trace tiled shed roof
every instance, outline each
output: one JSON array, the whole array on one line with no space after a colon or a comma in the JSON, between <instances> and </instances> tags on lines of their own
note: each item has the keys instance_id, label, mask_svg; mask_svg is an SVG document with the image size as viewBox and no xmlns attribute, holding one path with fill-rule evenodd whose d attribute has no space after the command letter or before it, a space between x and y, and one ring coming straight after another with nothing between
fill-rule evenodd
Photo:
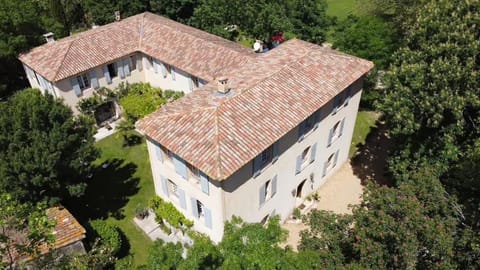
<instances>
[{"instance_id":1,"label":"tiled shed roof","mask_svg":"<svg viewBox=\"0 0 480 270\"><path fill-rule=\"evenodd\" d=\"M54 82L61 80L115 60L131 53L139 51L147 54L205 80L210 80L225 69L243 63L249 58L256 55L247 48L219 37L151 13L146 12L134 16L52 42L32 49L19 55L20 60L48 80Z\"/></svg>"},{"instance_id":2,"label":"tiled shed roof","mask_svg":"<svg viewBox=\"0 0 480 270\"><path fill-rule=\"evenodd\" d=\"M52 250L56 250L84 239L86 231L66 208L60 207L53 207L48 209L47 210L47 217L55 222L55 226L53 230L53 235L55 240L52 246L48 246L45 244L41 244L38 251L42 254L46 254ZM32 257L19 252L14 249L10 251L14 262L23 262L30 261ZM15 239L17 244L23 244L27 242L25 231L10 231L10 236ZM8 261L5 254L0 254L0 260Z\"/></svg>"},{"instance_id":3,"label":"tiled shed roof","mask_svg":"<svg viewBox=\"0 0 480 270\"><path fill-rule=\"evenodd\" d=\"M147 135L213 178L219 180L224 180L235 172L325 104L340 92L360 78L374 66L371 62L299 40L291 40L271 51L250 59L244 64L222 75L229 78L229 86L233 89L225 96L218 96L216 83L211 83L176 101L165 106L137 123L137 127Z\"/></svg>"}]
</instances>

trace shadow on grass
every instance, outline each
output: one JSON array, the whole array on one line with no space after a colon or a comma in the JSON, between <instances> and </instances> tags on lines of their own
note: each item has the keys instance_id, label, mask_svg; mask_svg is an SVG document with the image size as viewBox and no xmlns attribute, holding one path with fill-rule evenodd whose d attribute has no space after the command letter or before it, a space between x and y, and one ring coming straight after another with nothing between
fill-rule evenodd
<instances>
[{"instance_id":1,"label":"shadow on grass","mask_svg":"<svg viewBox=\"0 0 480 270\"><path fill-rule=\"evenodd\" d=\"M358 149L351 161L354 174L360 178L363 185L370 181L374 181L379 184L390 186L394 184L387 173L387 158L393 145L391 138L387 135L387 129L385 123L378 121L376 123L376 127L372 128L366 139L365 144L357 144Z\"/></svg>"},{"instance_id":2,"label":"shadow on grass","mask_svg":"<svg viewBox=\"0 0 480 270\"><path fill-rule=\"evenodd\" d=\"M138 167L133 163L126 163L121 159L109 159L94 169L93 175L92 179L88 182L88 186L85 193L85 196L77 200L68 202L67 206L75 213L76 217L84 222L88 220L97 219L105 219L111 216L117 219L121 219L125 217L122 209L127 203L130 197L137 193L139 189L139 178L133 176ZM105 168L104 164L109 164Z\"/></svg>"}]
</instances>

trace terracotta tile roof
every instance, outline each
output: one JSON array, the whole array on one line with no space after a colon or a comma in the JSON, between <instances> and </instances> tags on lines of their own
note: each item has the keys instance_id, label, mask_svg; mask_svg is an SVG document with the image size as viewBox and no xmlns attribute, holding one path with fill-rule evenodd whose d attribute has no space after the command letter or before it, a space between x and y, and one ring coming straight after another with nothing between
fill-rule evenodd
<instances>
[{"instance_id":1,"label":"terracotta tile roof","mask_svg":"<svg viewBox=\"0 0 480 270\"><path fill-rule=\"evenodd\" d=\"M48 80L55 82L80 73L112 61L137 51L143 52L160 60L183 70L205 80L210 80L226 68L243 63L249 58L256 55L249 49L216 36L151 13L146 12L128 18L58 40L32 49L19 55L20 60Z\"/></svg>"},{"instance_id":2,"label":"terracotta tile roof","mask_svg":"<svg viewBox=\"0 0 480 270\"><path fill-rule=\"evenodd\" d=\"M53 233L55 240L52 246L48 246L42 243L39 247L40 254L45 254L52 250L58 249L84 239L86 231L71 214L66 208L53 207L48 209L47 210L47 217L50 219L55 221L55 225ZM15 232L11 231L10 236L15 238L16 243L20 243L24 244L27 243L26 234L27 232L23 231L19 232ZM23 261L30 261L32 257L18 252L17 250L13 250L12 254L14 262ZM2 260L7 261L5 257Z\"/></svg>"},{"instance_id":3,"label":"terracotta tile roof","mask_svg":"<svg viewBox=\"0 0 480 270\"><path fill-rule=\"evenodd\" d=\"M69 211L65 208L55 207L47 209L47 216L51 219L55 220L56 224L54 230L55 241L52 249L57 249L68 245L78 241L84 239L86 231ZM44 250L45 252L48 250Z\"/></svg>"},{"instance_id":4,"label":"terracotta tile roof","mask_svg":"<svg viewBox=\"0 0 480 270\"><path fill-rule=\"evenodd\" d=\"M172 103L164 106L154 113L139 121L136 126L147 135L178 155L213 178L219 180L224 180L235 172L325 104L340 92L360 78L374 66L371 62L299 40L290 40L274 50L250 59L243 65L231 68L222 75L229 79L230 93L224 96L218 96L216 83L211 83Z\"/></svg>"}]
</instances>

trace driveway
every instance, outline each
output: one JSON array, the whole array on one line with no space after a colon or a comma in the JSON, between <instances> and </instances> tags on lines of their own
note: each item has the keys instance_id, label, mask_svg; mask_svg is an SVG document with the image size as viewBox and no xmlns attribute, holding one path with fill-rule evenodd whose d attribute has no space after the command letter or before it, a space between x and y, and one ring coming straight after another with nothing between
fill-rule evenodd
<instances>
[{"instance_id":1,"label":"driveway","mask_svg":"<svg viewBox=\"0 0 480 270\"><path fill-rule=\"evenodd\" d=\"M320 200L314 204L311 208L312 209L328 210L337 213L351 213L350 205L360 204L360 197L363 191L360 178L355 175L350 162L346 162L343 166L322 185L317 191ZM296 250L300 240L300 232L308 228L305 224L301 223L297 224L289 223L288 220L281 226L285 229L289 231L288 239L284 245L290 245L295 250Z\"/></svg>"}]
</instances>

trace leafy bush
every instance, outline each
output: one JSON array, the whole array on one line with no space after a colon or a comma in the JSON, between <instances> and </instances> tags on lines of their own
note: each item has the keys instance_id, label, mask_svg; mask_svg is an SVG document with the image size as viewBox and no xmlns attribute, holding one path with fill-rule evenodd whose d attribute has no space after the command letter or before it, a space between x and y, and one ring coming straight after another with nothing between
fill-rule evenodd
<instances>
[{"instance_id":1,"label":"leafy bush","mask_svg":"<svg viewBox=\"0 0 480 270\"><path fill-rule=\"evenodd\" d=\"M191 220L186 219L184 215L178 211L174 205L170 202L166 202L162 199L157 196L152 198L149 203L151 208L155 211L156 217L157 222L162 223L162 219L164 219L171 225L176 228L179 228L182 224L188 227L194 226Z\"/></svg>"},{"instance_id":2,"label":"leafy bush","mask_svg":"<svg viewBox=\"0 0 480 270\"><path fill-rule=\"evenodd\" d=\"M136 83L134 84L122 84L116 90L120 103L124 110L126 115L130 120L135 121L153 112L168 101L177 99L183 96L183 92L179 92L171 90L162 91L160 88L154 88L148 83Z\"/></svg>"},{"instance_id":3,"label":"leafy bush","mask_svg":"<svg viewBox=\"0 0 480 270\"><path fill-rule=\"evenodd\" d=\"M109 224L102 220L93 220L90 224L95 233L101 240L101 244L111 248L112 255L116 255L120 251L122 244L122 240L119 229L117 226Z\"/></svg>"},{"instance_id":4,"label":"leafy bush","mask_svg":"<svg viewBox=\"0 0 480 270\"><path fill-rule=\"evenodd\" d=\"M292 216L296 219L301 219L302 214L301 213L300 209L299 208L295 208L293 211Z\"/></svg>"}]
</instances>

